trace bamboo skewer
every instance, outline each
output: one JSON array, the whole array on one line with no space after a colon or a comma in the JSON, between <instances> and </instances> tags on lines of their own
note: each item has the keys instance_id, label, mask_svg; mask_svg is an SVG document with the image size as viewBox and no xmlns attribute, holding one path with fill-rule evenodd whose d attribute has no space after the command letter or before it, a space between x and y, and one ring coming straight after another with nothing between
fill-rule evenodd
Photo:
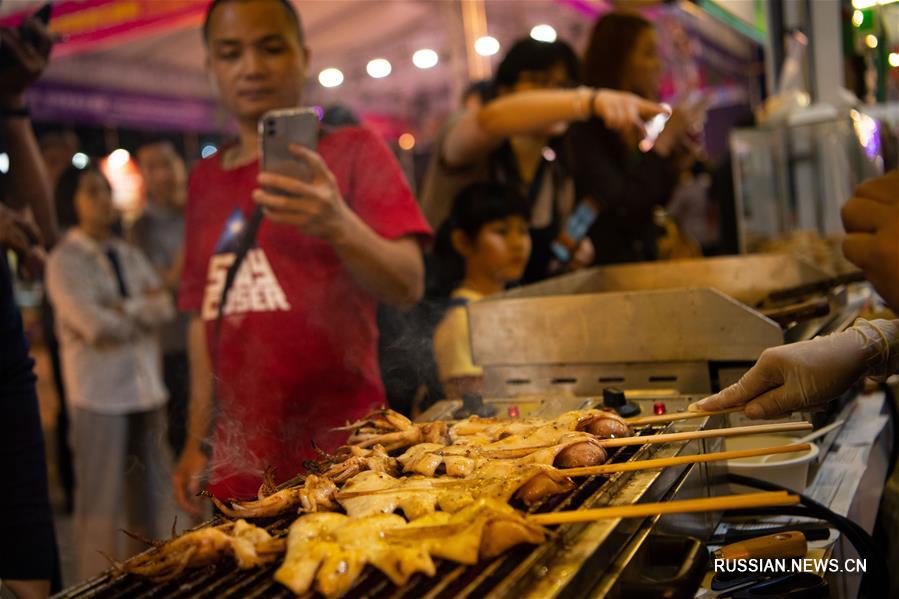
<instances>
[{"instance_id":1,"label":"bamboo skewer","mask_svg":"<svg viewBox=\"0 0 899 599\"><path fill-rule=\"evenodd\" d=\"M810 444L793 444L781 446L743 450L738 450L643 460L621 463L562 469L555 469L561 474L571 477L577 477L610 474L621 472L655 469L688 464L701 463L806 451L810 449ZM347 499L361 496L387 494L397 492L428 492L443 487L466 486L473 482L468 479L461 478L452 480L440 479L429 486L396 486L365 491L341 491L336 494L336 499Z\"/></svg>"},{"instance_id":2,"label":"bamboo skewer","mask_svg":"<svg viewBox=\"0 0 899 599\"><path fill-rule=\"evenodd\" d=\"M681 420L685 420L705 417L715 415L743 412L744 406L737 407L719 410L703 411L689 411L647 416L639 416L624 419L627 424L633 426L639 426L655 424L662 424Z\"/></svg>"},{"instance_id":3,"label":"bamboo skewer","mask_svg":"<svg viewBox=\"0 0 899 599\"><path fill-rule=\"evenodd\" d=\"M605 519L630 518L679 513L709 512L760 507L795 505L799 503L799 497L783 491L724 496L719 497L639 504L633 504L591 509L535 514L526 517L529 522L542 525L554 525L589 522Z\"/></svg>"},{"instance_id":4,"label":"bamboo skewer","mask_svg":"<svg viewBox=\"0 0 899 599\"><path fill-rule=\"evenodd\" d=\"M667 433L649 436L640 436L617 438L600 440L599 443L604 447L617 447L634 445L653 444L708 438L743 436L758 434L804 431L813 429L812 424L807 422L797 422L795 423L786 423L768 424L682 432L676 433Z\"/></svg>"},{"instance_id":5,"label":"bamboo skewer","mask_svg":"<svg viewBox=\"0 0 899 599\"><path fill-rule=\"evenodd\" d=\"M684 441L707 438L720 438L784 432L790 432L811 430L813 426L805 421L794 423L782 423L757 425L660 434L648 436L634 436L597 440L598 444L605 448ZM550 448L556 445L542 445L538 446L528 446L505 449L484 450L482 455L489 458L506 459L512 459L525 456L537 450ZM430 452L439 455L445 453L442 449Z\"/></svg>"},{"instance_id":6,"label":"bamboo skewer","mask_svg":"<svg viewBox=\"0 0 899 599\"><path fill-rule=\"evenodd\" d=\"M742 412L745 406L737 407L719 410L702 411L698 410L694 411L674 412L660 415L638 416L623 419L626 424L640 426L650 424L659 424L682 420L700 418L715 415ZM477 419L485 424L498 425L506 423L513 424L527 419L496 417L486 417ZM465 420L436 420L419 423L423 424L435 424L441 421L449 427ZM353 429L352 424L347 426L331 428L332 431L344 431ZM545 422L551 422L553 418L546 418Z\"/></svg>"},{"instance_id":7,"label":"bamboo skewer","mask_svg":"<svg viewBox=\"0 0 899 599\"><path fill-rule=\"evenodd\" d=\"M764 448L726 451L670 457L593 466L559 469L560 473L570 477L589 476L667 467L687 464L702 463L727 460L808 451L811 447L809 443L804 444L795 444Z\"/></svg>"}]
</instances>

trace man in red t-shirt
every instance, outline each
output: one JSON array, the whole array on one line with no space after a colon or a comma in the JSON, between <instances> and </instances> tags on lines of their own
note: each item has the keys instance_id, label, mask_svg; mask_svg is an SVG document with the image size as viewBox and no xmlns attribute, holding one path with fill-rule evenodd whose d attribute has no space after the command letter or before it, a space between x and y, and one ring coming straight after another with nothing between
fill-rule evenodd
<instances>
[{"instance_id":1,"label":"man in red t-shirt","mask_svg":"<svg viewBox=\"0 0 899 599\"><path fill-rule=\"evenodd\" d=\"M178 307L193 314L189 331L191 402L187 445L172 480L181 506L196 513L200 476L209 469L209 489L219 497L255 496L264 467L274 466L282 479L299 472L303 460L314 457L312 441L326 449L335 447L343 437L330 429L361 416L385 400L377 366L375 311L377 301L404 307L417 303L423 291L423 265L419 243L431 234L396 162L385 145L366 129L346 128L321 136L316 152L293 147L298 160L306 161L314 173L311 183L259 171L257 121L266 110L299 106L308 56L298 15L287 0L215 0L210 6L204 26L208 65L225 106L237 118L239 142L200 162L191 174L186 212L186 253ZM228 295L219 341L214 348L213 332L224 279L245 224L258 204L265 208L265 218ZM201 445L212 432L211 462ZM212 364L216 374L216 398L212 397Z\"/></svg>"}]
</instances>

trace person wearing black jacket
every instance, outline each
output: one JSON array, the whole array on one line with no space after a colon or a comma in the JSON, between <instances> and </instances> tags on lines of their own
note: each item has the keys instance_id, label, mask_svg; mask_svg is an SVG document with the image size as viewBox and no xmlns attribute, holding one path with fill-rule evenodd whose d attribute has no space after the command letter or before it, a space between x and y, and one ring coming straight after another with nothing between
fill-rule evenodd
<instances>
[{"instance_id":1,"label":"person wearing black jacket","mask_svg":"<svg viewBox=\"0 0 899 599\"><path fill-rule=\"evenodd\" d=\"M595 250L595 264L605 264L654 260L658 256L657 241L662 231L655 221L656 207L666 205L677 182L680 170L690 162L692 151L691 134L703 111L702 102L692 101L675 107L663 131L650 151L642 152L637 148L641 138L640 132L611 130L601 117L573 124L568 131L572 160L572 168L578 199L591 198L600 212L589 233ZM662 64L658 53L655 30L650 22L636 15L610 12L596 22L583 61L582 82L588 86L626 91L655 101Z\"/></svg>"}]
</instances>

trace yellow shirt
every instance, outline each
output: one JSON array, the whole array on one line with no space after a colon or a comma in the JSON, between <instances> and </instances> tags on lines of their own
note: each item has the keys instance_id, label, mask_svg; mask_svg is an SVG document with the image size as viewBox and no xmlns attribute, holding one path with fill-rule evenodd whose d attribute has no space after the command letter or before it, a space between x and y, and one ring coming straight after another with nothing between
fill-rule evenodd
<instances>
[{"instance_id":1,"label":"yellow shirt","mask_svg":"<svg viewBox=\"0 0 899 599\"><path fill-rule=\"evenodd\" d=\"M454 306L449 309L440 323L436 328L434 334L434 349L435 357L441 382L445 382L451 379L463 377L480 377L483 373L481 368L473 364L469 330L468 314L465 306ZM452 293L452 298L463 298L471 302L480 300L484 295L469 289L459 288Z\"/></svg>"}]
</instances>

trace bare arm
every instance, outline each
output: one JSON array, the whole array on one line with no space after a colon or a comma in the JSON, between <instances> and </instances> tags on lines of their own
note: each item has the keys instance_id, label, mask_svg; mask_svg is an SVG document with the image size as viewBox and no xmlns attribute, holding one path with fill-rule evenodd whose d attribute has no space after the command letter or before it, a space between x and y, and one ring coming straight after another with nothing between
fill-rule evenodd
<instances>
[{"instance_id":1,"label":"bare arm","mask_svg":"<svg viewBox=\"0 0 899 599\"><path fill-rule=\"evenodd\" d=\"M180 506L191 514L198 515L202 513L202 504L197 495L201 488L201 480L208 461L203 449L203 442L209 438L214 400L212 393L212 369L206 341L205 325L199 314L193 314L189 323L187 339L190 374L190 393L187 436L185 448L172 477L176 501Z\"/></svg>"},{"instance_id":2,"label":"bare arm","mask_svg":"<svg viewBox=\"0 0 899 599\"><path fill-rule=\"evenodd\" d=\"M359 285L379 301L400 308L410 308L422 298L424 286L424 265L418 241L411 237L389 240L380 236L367 225L353 212L349 210L348 221L344 232L331 243L353 278Z\"/></svg>"},{"instance_id":3,"label":"bare arm","mask_svg":"<svg viewBox=\"0 0 899 599\"><path fill-rule=\"evenodd\" d=\"M187 442L189 446L199 449L204 441L209 438L212 408L212 369L206 339L205 324L199 314L193 314L190 320L188 328L188 352L190 371L190 403Z\"/></svg>"},{"instance_id":4,"label":"bare arm","mask_svg":"<svg viewBox=\"0 0 899 599\"><path fill-rule=\"evenodd\" d=\"M163 270L160 274L163 284L166 288L173 292L177 290L179 285L185 262L185 249L182 247L172 264L167 269Z\"/></svg>"},{"instance_id":5,"label":"bare arm","mask_svg":"<svg viewBox=\"0 0 899 599\"><path fill-rule=\"evenodd\" d=\"M3 128L3 136L7 141L10 160L9 174L11 191L9 204L16 209L31 208L45 244L51 246L57 241L57 223L49 178L28 118L0 118L0 124Z\"/></svg>"},{"instance_id":6,"label":"bare arm","mask_svg":"<svg viewBox=\"0 0 899 599\"><path fill-rule=\"evenodd\" d=\"M298 146L291 146L291 152L309 163L315 175L311 183L273 173L261 172L257 180L262 187L254 191L254 200L266 208L266 217L275 222L296 226L306 234L324 239L330 243L355 281L378 301L398 307L409 307L420 301L424 286L424 267L420 248L413 237L403 237L393 240L383 238L361 219L343 200L334 176L318 154Z\"/></svg>"},{"instance_id":7,"label":"bare arm","mask_svg":"<svg viewBox=\"0 0 899 599\"><path fill-rule=\"evenodd\" d=\"M30 118L23 116L17 116L0 119L2 135L7 141L10 160L9 171L12 205L16 210L30 207L46 244L53 245L57 239L57 225L49 177L32 130ZM0 72L0 108L7 110L19 110L25 108L24 92L27 87L39 77L46 65L52 45L52 38L44 26L35 19L28 19L24 25L38 40L34 45L24 39L16 29L0 28L0 42L14 58L13 64Z\"/></svg>"},{"instance_id":8,"label":"bare arm","mask_svg":"<svg viewBox=\"0 0 899 599\"><path fill-rule=\"evenodd\" d=\"M447 133L441 148L443 159L451 166L464 166L487 154L501 144L504 139L516 135L540 133L559 123L567 124L579 120L586 120L595 114L603 119L609 127L618 130L641 130L643 121L663 111L663 106L628 93L602 89L579 88L572 90L538 90L509 94L491 101L476 112L465 113L456 120Z\"/></svg>"}]
</instances>

